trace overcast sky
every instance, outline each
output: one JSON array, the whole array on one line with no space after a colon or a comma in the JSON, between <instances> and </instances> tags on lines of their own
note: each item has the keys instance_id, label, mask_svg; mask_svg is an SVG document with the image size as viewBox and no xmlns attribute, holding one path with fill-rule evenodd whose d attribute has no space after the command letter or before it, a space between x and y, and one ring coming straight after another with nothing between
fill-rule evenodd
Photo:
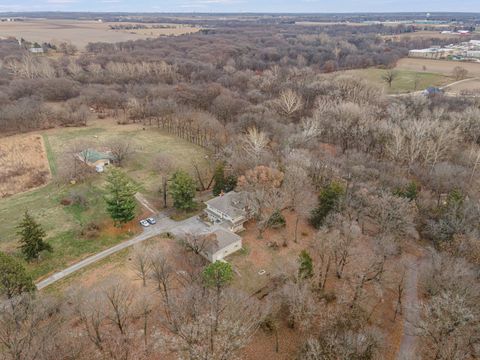
<instances>
[{"instance_id":1,"label":"overcast sky","mask_svg":"<svg viewBox=\"0 0 480 360\"><path fill-rule=\"evenodd\" d=\"M160 12L426 12L445 11L468 12L480 12L480 0L0 0L0 12L11 11L91 11Z\"/></svg>"}]
</instances>

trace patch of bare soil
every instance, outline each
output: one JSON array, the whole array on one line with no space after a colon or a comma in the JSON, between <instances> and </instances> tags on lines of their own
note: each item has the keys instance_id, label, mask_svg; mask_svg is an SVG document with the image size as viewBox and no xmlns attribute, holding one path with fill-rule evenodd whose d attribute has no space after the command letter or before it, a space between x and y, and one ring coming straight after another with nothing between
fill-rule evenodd
<instances>
[{"instance_id":1,"label":"patch of bare soil","mask_svg":"<svg viewBox=\"0 0 480 360\"><path fill-rule=\"evenodd\" d=\"M0 198L5 197L26 191L46 184L50 180L51 175L43 139L40 135L22 135L16 136L0 138Z\"/></svg>"}]
</instances>

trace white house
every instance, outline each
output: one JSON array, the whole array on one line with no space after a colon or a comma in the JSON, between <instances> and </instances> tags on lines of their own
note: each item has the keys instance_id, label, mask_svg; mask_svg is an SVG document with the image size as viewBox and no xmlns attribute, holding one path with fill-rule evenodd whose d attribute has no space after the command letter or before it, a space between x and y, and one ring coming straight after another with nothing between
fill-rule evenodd
<instances>
[{"instance_id":1,"label":"white house","mask_svg":"<svg viewBox=\"0 0 480 360\"><path fill-rule=\"evenodd\" d=\"M206 237L201 254L209 260L209 261L214 262L223 260L225 257L241 249L242 247L242 238L238 235L226 229L219 227L217 228L205 236Z\"/></svg>"},{"instance_id":2,"label":"white house","mask_svg":"<svg viewBox=\"0 0 480 360\"><path fill-rule=\"evenodd\" d=\"M231 191L230 193L223 194L205 202L206 206L205 213L208 217L210 221L227 229L235 233L239 232L244 230L243 224L248 220L248 216L245 193Z\"/></svg>"}]
</instances>

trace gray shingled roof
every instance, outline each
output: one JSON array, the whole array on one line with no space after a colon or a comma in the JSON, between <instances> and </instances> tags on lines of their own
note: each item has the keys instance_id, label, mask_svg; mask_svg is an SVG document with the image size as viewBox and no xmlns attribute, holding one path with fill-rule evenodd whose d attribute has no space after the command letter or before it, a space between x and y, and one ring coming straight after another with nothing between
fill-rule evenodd
<instances>
[{"instance_id":1,"label":"gray shingled roof","mask_svg":"<svg viewBox=\"0 0 480 360\"><path fill-rule=\"evenodd\" d=\"M228 230L221 228L217 228L207 235L207 239L204 247L207 252L212 255L224 248L242 239L240 236Z\"/></svg>"},{"instance_id":2,"label":"gray shingled roof","mask_svg":"<svg viewBox=\"0 0 480 360\"><path fill-rule=\"evenodd\" d=\"M232 191L225 194L214 198L205 202L209 206L216 209L229 216L233 219L237 218L241 216L246 216L246 210L245 212L246 202L246 198L245 193L241 192L236 192Z\"/></svg>"}]
</instances>

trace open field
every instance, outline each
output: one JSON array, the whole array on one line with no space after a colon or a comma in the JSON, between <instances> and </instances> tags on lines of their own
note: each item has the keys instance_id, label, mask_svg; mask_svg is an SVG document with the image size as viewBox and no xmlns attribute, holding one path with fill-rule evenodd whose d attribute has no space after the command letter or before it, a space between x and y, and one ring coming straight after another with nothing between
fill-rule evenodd
<instances>
[{"instance_id":1,"label":"open field","mask_svg":"<svg viewBox=\"0 0 480 360\"><path fill-rule=\"evenodd\" d=\"M47 241L54 247L54 252L44 254L41 261L25 264L35 278L39 278L53 271L61 269L80 259L109 247L131 236L140 230L136 220L120 229L114 227L105 209L104 196L104 175L97 174L84 183L61 185L53 182L43 187L24 193L14 195L0 200L0 250L18 255L16 227L24 211L28 210L43 226L47 233ZM62 165L58 160L72 142L88 140L93 146L115 138L123 137L131 139L136 152L125 164L124 169L132 179L140 185L142 193L150 200L160 200L159 188L161 183L161 170L155 170L155 156L161 153L168 153L178 166L191 170L191 160L196 159L199 163L205 156L203 150L180 139L162 133L154 129L145 130L139 125L116 125L112 119L95 122L88 128L61 128L48 130L40 133L48 142L50 150L48 158L54 169ZM62 200L71 198L75 195L80 195L85 201L81 204L61 205ZM144 216L139 206L138 215Z\"/></svg>"},{"instance_id":2,"label":"open field","mask_svg":"<svg viewBox=\"0 0 480 360\"><path fill-rule=\"evenodd\" d=\"M37 135L16 136L0 138L0 198L18 193L43 185L50 180L50 171L43 141L41 136Z\"/></svg>"},{"instance_id":3,"label":"open field","mask_svg":"<svg viewBox=\"0 0 480 360\"><path fill-rule=\"evenodd\" d=\"M443 39L441 40L450 39L458 39L463 36L459 34L442 34L440 30L438 31L418 31L399 34L393 35L385 35L381 38L395 40L406 38L419 39Z\"/></svg>"},{"instance_id":4,"label":"open field","mask_svg":"<svg viewBox=\"0 0 480 360\"><path fill-rule=\"evenodd\" d=\"M423 90L430 86L436 86L436 87L445 85L454 81L451 77L439 73L415 71L395 68L397 76L393 82L391 89L388 85L382 78L387 70L372 68L366 69L350 70L345 72L345 73L354 75L370 82L375 83L384 88L386 92L395 94L398 93L403 93Z\"/></svg>"},{"instance_id":5,"label":"open field","mask_svg":"<svg viewBox=\"0 0 480 360\"><path fill-rule=\"evenodd\" d=\"M425 72L442 74L447 76L451 75L453 70L456 66L460 66L464 68L468 71L468 77L476 77L480 76L480 63L465 62L442 60L421 59L415 58L404 58L399 60L397 64L396 69L401 70L405 70L421 72Z\"/></svg>"},{"instance_id":6,"label":"open field","mask_svg":"<svg viewBox=\"0 0 480 360\"><path fill-rule=\"evenodd\" d=\"M0 22L0 38L14 37L18 39L23 38L28 41L41 43L46 42L57 44L63 42L68 42L73 44L81 49L91 42L106 42L110 43L143 39L165 35L180 35L195 32L199 30L199 28L181 25L176 25L172 28L146 29L130 30L114 30L110 29L109 25L118 25L118 23L99 22L95 21L31 19L33 20L17 22ZM159 24L148 24L151 25L161 25Z\"/></svg>"}]
</instances>

